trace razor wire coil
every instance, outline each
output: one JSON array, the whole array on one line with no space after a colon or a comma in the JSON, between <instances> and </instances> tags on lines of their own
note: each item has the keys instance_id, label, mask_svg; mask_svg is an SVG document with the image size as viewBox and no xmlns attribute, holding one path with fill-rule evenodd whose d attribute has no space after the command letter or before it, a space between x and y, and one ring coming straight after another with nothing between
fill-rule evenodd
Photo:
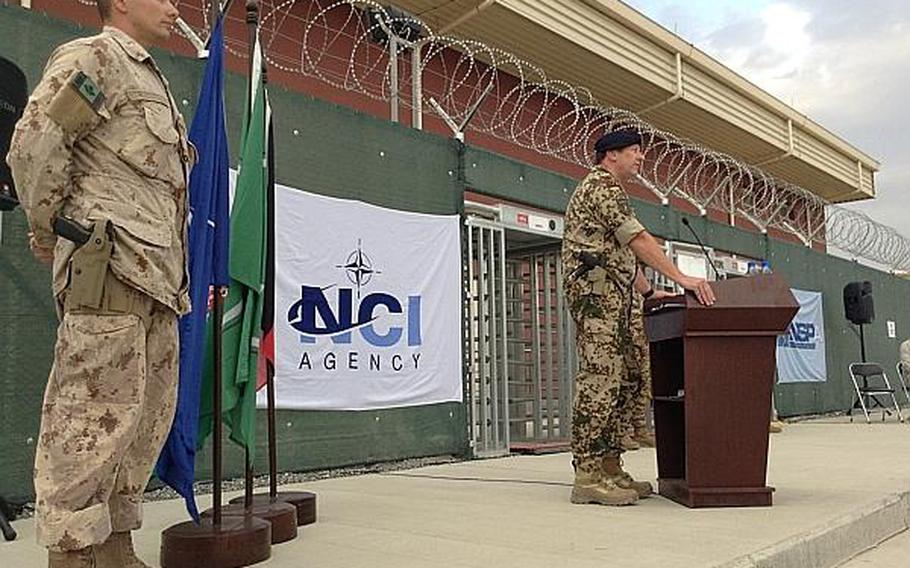
<instances>
[{"instance_id":1,"label":"razor wire coil","mask_svg":"<svg viewBox=\"0 0 910 568\"><path fill-rule=\"evenodd\" d=\"M593 166L592 144L603 132L622 127L636 128L642 137L646 157L639 179L665 202L672 197L683 199L703 212L712 209L746 219L764 232L772 228L795 236L805 244L824 243L852 256L896 270L910 270L910 239L862 213L840 207L803 188L777 178L752 165L650 125L630 111L601 104L588 89L549 78L542 68L509 52L474 40L434 32L424 20L390 11L373 0L260 0L260 37L267 64L286 72L314 78L340 90L354 92L371 99L387 102L393 98L389 32L404 46L403 52L420 49L418 69L413 69L410 56L398 58L399 105L409 109L413 104L408 87L415 72L421 75L423 105L433 98L456 123L464 119L482 94L491 91L467 127L472 131L488 135L542 155L585 167ZM207 37L212 0L181 0L181 13L200 36ZM247 58L247 37L226 37L226 50L240 58ZM421 40L398 36L401 30L420 30ZM92 6L95 0L70 0Z\"/></svg>"}]
</instances>

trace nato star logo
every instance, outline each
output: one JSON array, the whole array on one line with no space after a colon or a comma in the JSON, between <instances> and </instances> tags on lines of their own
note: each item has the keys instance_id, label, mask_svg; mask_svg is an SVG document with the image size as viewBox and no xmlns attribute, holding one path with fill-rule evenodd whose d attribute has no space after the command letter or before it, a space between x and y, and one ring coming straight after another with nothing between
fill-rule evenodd
<instances>
[{"instance_id":1,"label":"nato star logo","mask_svg":"<svg viewBox=\"0 0 910 568\"><path fill-rule=\"evenodd\" d=\"M362 242L359 238L357 248L349 254L344 264L336 265L336 267L344 270L349 281L357 287L357 294L359 299L360 295L361 287L366 286L375 274L381 274L381 271L374 269L372 259L362 250Z\"/></svg>"}]
</instances>

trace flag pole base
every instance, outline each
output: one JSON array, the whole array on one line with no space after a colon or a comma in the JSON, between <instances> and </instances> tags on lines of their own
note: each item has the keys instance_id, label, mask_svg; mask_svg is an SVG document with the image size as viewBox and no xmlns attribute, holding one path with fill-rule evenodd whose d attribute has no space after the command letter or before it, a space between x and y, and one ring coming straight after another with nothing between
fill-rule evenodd
<instances>
[{"instance_id":1,"label":"flag pole base","mask_svg":"<svg viewBox=\"0 0 910 568\"><path fill-rule=\"evenodd\" d=\"M297 512L297 525L302 526L315 523L317 518L316 497L315 493L303 491L285 491L279 492L273 500L290 504L296 508ZM268 503L272 502L271 496L267 493L253 495L253 502L254 506L260 503ZM240 496L229 501L232 504L244 502L244 497Z\"/></svg>"},{"instance_id":2,"label":"flag pole base","mask_svg":"<svg viewBox=\"0 0 910 568\"><path fill-rule=\"evenodd\" d=\"M271 524L255 517L241 517L225 515L219 525L214 525L211 518L202 518L199 526L190 520L167 528L162 534L160 561L162 568L196 568L203 566L210 568L240 568L267 560L271 555Z\"/></svg>"},{"instance_id":3,"label":"flag pole base","mask_svg":"<svg viewBox=\"0 0 910 568\"><path fill-rule=\"evenodd\" d=\"M271 524L271 544L280 544L294 539L298 536L297 509L292 505L281 501L259 500L254 500L252 507L249 511L245 508L242 497L239 502L223 506L221 510L224 517L241 517L249 515L267 522ZM213 515L213 508L202 513L202 517L209 518Z\"/></svg>"}]
</instances>

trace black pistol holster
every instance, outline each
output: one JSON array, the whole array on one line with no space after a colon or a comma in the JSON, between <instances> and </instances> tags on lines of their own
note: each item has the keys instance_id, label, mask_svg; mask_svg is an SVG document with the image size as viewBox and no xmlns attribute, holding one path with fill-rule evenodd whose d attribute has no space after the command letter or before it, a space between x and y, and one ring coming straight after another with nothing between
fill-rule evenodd
<instances>
[{"instance_id":1,"label":"black pistol holster","mask_svg":"<svg viewBox=\"0 0 910 568\"><path fill-rule=\"evenodd\" d=\"M101 309L104 296L105 283L113 247L109 220L94 222L89 238L80 246L75 249L70 260L69 279L65 300L67 311L85 308L96 310Z\"/></svg>"}]
</instances>

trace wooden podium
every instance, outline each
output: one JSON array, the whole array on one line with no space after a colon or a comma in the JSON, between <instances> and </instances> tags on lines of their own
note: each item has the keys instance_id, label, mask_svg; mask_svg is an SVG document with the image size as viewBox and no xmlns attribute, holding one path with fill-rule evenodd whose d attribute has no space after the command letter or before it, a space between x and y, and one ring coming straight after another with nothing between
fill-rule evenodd
<instances>
[{"instance_id":1,"label":"wooden podium","mask_svg":"<svg viewBox=\"0 0 910 568\"><path fill-rule=\"evenodd\" d=\"M701 306L692 294L645 302L645 324L649 339L657 449L659 494L690 507L749 506L771 506L773 488L766 486L766 478L772 386L776 362L775 353L777 335L784 333L799 307L787 284L777 275L759 275L712 283L717 302L712 307Z\"/></svg>"}]
</instances>

